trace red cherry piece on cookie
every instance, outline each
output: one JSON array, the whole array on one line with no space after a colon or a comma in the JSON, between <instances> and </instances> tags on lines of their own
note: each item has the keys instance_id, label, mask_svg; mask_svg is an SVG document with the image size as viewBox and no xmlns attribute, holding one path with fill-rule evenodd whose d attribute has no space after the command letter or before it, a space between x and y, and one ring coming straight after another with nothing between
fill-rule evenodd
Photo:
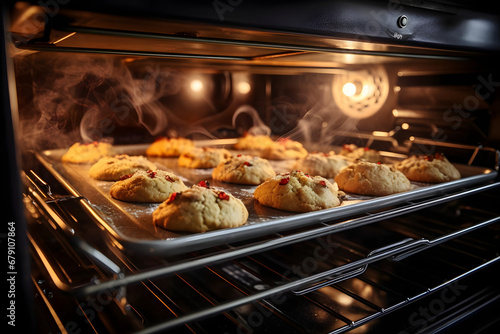
<instances>
[{"instance_id":1,"label":"red cherry piece on cookie","mask_svg":"<svg viewBox=\"0 0 500 334\"><path fill-rule=\"evenodd\" d=\"M222 200L228 200L230 199L228 194L227 194L224 192L219 192L218 194L218 198Z\"/></svg>"},{"instance_id":2,"label":"red cherry piece on cookie","mask_svg":"<svg viewBox=\"0 0 500 334\"><path fill-rule=\"evenodd\" d=\"M209 188L209 182L207 181L200 181L198 184L198 186L202 187Z\"/></svg>"},{"instance_id":3,"label":"red cherry piece on cookie","mask_svg":"<svg viewBox=\"0 0 500 334\"><path fill-rule=\"evenodd\" d=\"M284 178L282 178L279 183L281 185L286 185L289 181L290 178L288 177Z\"/></svg>"}]
</instances>

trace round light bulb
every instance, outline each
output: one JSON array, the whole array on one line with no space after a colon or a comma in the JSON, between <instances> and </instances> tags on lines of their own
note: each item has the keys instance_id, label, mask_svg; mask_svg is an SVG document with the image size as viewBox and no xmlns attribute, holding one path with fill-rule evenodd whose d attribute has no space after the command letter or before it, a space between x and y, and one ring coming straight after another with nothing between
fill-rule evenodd
<instances>
[{"instance_id":1,"label":"round light bulb","mask_svg":"<svg viewBox=\"0 0 500 334\"><path fill-rule=\"evenodd\" d=\"M344 85L342 89L342 90L344 94L345 95L349 97L354 95L355 93L356 95L356 85L350 82L349 82L345 84Z\"/></svg>"},{"instance_id":2,"label":"round light bulb","mask_svg":"<svg viewBox=\"0 0 500 334\"><path fill-rule=\"evenodd\" d=\"M237 89L240 94L248 94L250 92L251 88L250 84L248 82L242 81L237 84Z\"/></svg>"},{"instance_id":3,"label":"round light bulb","mask_svg":"<svg viewBox=\"0 0 500 334\"><path fill-rule=\"evenodd\" d=\"M203 83L199 80L195 80L191 81L190 87L193 92L200 92L203 88Z\"/></svg>"}]
</instances>

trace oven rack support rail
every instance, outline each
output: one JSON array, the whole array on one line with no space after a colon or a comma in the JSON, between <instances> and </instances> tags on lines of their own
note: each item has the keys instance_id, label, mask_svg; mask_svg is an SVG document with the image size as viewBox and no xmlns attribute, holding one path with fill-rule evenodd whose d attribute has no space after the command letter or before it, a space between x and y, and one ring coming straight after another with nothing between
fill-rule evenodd
<instances>
[{"instance_id":1,"label":"oven rack support rail","mask_svg":"<svg viewBox=\"0 0 500 334\"><path fill-rule=\"evenodd\" d=\"M79 296L93 294L106 290L119 288L145 280L159 278L186 271L285 246L298 242L317 238L345 230L359 227L385 219L391 218L496 188L500 187L500 182L492 183L471 189L465 189L461 191L428 200L410 202L404 206L386 210L378 213L368 213L361 217L353 219L339 227L334 224L321 223L319 227L287 235L278 234L272 239L229 248L229 249L185 261L181 261L170 265L126 274L121 271L119 266L98 250L79 238L71 227L67 225L50 204L62 200L75 200L87 204L84 198L58 199L48 195L40 195L40 187L35 184L42 180L38 177L27 177L32 186L28 187L29 197L57 226L76 248L102 267L104 272L109 275L109 279L100 281L96 280L83 285L73 286L57 275L57 270L50 270L51 278L60 290ZM300 294L315 285L327 282L338 281L361 274L366 266L381 259L390 258L399 260L446 241L494 223L500 220L500 216L432 240L422 239L417 240L410 238L372 251L363 259L296 281L275 287L276 291L272 290L261 292L265 295L270 295L274 293L293 290ZM55 268L56 265L50 262L35 237L31 236L30 240L35 250L49 268ZM255 300L263 297L259 295L251 298Z\"/></svg>"}]
</instances>

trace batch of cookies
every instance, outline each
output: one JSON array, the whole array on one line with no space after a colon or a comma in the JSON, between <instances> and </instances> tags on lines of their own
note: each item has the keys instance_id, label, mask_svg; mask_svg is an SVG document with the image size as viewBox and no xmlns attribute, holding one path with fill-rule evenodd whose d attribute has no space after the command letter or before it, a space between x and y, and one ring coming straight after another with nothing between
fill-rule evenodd
<instances>
[{"instance_id":1,"label":"batch of cookies","mask_svg":"<svg viewBox=\"0 0 500 334\"><path fill-rule=\"evenodd\" d=\"M374 196L383 196L412 190L410 181L430 183L437 183L455 180L461 177L459 172L443 154L425 155L413 155L394 164L386 164L378 151L349 144L344 145L339 153L329 152L308 152L299 142L284 138L274 141L268 136L245 135L233 147L242 154L233 154L225 148L196 147L193 141L183 138L160 138L150 145L145 152L147 156L177 158L178 166L186 168L213 168L212 179L220 182L256 186L252 197L262 205L285 211L306 212L336 207L341 204L347 193ZM75 163L90 163L89 176L94 179L114 182L110 189L110 196L120 201L135 202L161 203L152 214L153 223L167 230L183 232L204 232L217 229L236 227L245 224L248 218L248 211L242 201L229 193L213 187L206 180L187 188L180 177L171 172L162 170L144 156L130 156L126 154L117 154L111 144L102 142L85 144L75 143L62 157L62 162ZM268 160L283 160L296 159L290 172L276 173Z\"/></svg>"}]
</instances>

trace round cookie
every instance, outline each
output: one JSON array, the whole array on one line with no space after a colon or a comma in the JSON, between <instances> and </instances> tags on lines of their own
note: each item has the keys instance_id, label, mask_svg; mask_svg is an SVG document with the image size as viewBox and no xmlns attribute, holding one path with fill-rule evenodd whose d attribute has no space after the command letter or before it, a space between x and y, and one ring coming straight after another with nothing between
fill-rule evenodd
<instances>
[{"instance_id":1,"label":"round cookie","mask_svg":"<svg viewBox=\"0 0 500 334\"><path fill-rule=\"evenodd\" d=\"M240 138L238 142L234 145L234 149L239 150L251 150L260 151L264 149L269 145L273 144L273 140L269 136L265 135L257 135L255 136L250 134L246 134L246 135Z\"/></svg>"},{"instance_id":2,"label":"round cookie","mask_svg":"<svg viewBox=\"0 0 500 334\"><path fill-rule=\"evenodd\" d=\"M236 227L245 224L248 218L248 212L243 202L230 194L213 188L209 188L206 182L202 181L199 185L195 185L181 192L173 193L169 199L160 204L158 208L153 212L153 223L168 230L197 233L220 229Z\"/></svg>"},{"instance_id":3,"label":"round cookie","mask_svg":"<svg viewBox=\"0 0 500 334\"><path fill-rule=\"evenodd\" d=\"M264 148L261 155L264 158L273 160L296 159L305 157L308 153L301 143L291 140L287 138L282 138L272 143Z\"/></svg>"},{"instance_id":4,"label":"round cookie","mask_svg":"<svg viewBox=\"0 0 500 334\"><path fill-rule=\"evenodd\" d=\"M195 144L191 140L184 138L172 138L160 137L148 147L146 151L146 155L150 156L169 157L178 157L183 153L193 148Z\"/></svg>"},{"instance_id":5,"label":"round cookie","mask_svg":"<svg viewBox=\"0 0 500 334\"><path fill-rule=\"evenodd\" d=\"M220 148L208 148L210 147L198 148L198 147L190 150L181 154L178 160L178 165L182 167L193 168L199 168L203 169L216 167L219 164L230 158L231 154L228 150Z\"/></svg>"},{"instance_id":6,"label":"round cookie","mask_svg":"<svg viewBox=\"0 0 500 334\"><path fill-rule=\"evenodd\" d=\"M294 167L295 170L300 170L311 175L316 175L321 176L327 178L333 178L343 169L348 166L348 162L342 156L337 155L332 151L328 153L310 153L304 158L299 159L296 163Z\"/></svg>"},{"instance_id":7,"label":"round cookie","mask_svg":"<svg viewBox=\"0 0 500 334\"><path fill-rule=\"evenodd\" d=\"M355 161L359 159L364 160L370 162L383 162L382 158L380 154L377 150L370 149L367 147L358 147L353 144L344 144L341 151L339 155L345 156L348 160Z\"/></svg>"},{"instance_id":8,"label":"round cookie","mask_svg":"<svg viewBox=\"0 0 500 334\"><path fill-rule=\"evenodd\" d=\"M254 197L260 204L282 210L297 212L306 212L335 207L341 205L341 198L344 194L338 191L337 185L320 176L312 176L300 171L295 171L288 173L282 173L268 179L255 189Z\"/></svg>"},{"instance_id":9,"label":"round cookie","mask_svg":"<svg viewBox=\"0 0 500 334\"><path fill-rule=\"evenodd\" d=\"M115 182L110 189L110 195L114 198L124 201L131 202L150 202L155 203L162 202L168 199L172 193L174 193L185 190L187 188L181 179L173 173L161 170L151 171L138 170L131 174L127 174L122 176L119 181Z\"/></svg>"},{"instance_id":10,"label":"round cookie","mask_svg":"<svg viewBox=\"0 0 500 334\"><path fill-rule=\"evenodd\" d=\"M274 176L275 174L274 170L267 160L258 157L246 155L237 155L219 164L212 172L212 178L215 180L231 183L253 185L259 185L268 178Z\"/></svg>"},{"instance_id":11,"label":"round cookie","mask_svg":"<svg viewBox=\"0 0 500 334\"><path fill-rule=\"evenodd\" d=\"M434 155L414 155L402 161L395 164L395 168L404 174L408 179L412 181L433 183L437 183L450 181L460 179L461 176L459 171L453 166L443 154L437 153Z\"/></svg>"},{"instance_id":12,"label":"round cookie","mask_svg":"<svg viewBox=\"0 0 500 334\"><path fill-rule=\"evenodd\" d=\"M335 181L341 190L348 192L359 194L381 196L407 191L411 189L411 184L404 174L396 170L393 166L365 161L359 161L344 169L335 177Z\"/></svg>"},{"instance_id":13,"label":"round cookie","mask_svg":"<svg viewBox=\"0 0 500 334\"><path fill-rule=\"evenodd\" d=\"M151 162L142 156L131 156L123 154L112 157L106 157L102 158L89 169L89 176L97 180L112 181L117 181L124 175L133 173L138 170L156 170L156 165Z\"/></svg>"},{"instance_id":14,"label":"round cookie","mask_svg":"<svg viewBox=\"0 0 500 334\"><path fill-rule=\"evenodd\" d=\"M115 154L114 149L111 144L102 142L82 143L77 142L72 145L68 150L62 157L62 162L77 163L95 163L100 159L107 156L111 156Z\"/></svg>"}]
</instances>

